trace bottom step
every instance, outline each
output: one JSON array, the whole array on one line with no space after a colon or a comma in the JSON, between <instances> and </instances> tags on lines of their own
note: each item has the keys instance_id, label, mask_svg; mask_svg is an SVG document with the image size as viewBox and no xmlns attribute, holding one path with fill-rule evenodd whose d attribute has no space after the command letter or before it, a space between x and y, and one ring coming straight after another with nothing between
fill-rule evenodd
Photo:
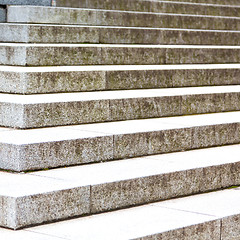
<instances>
[{"instance_id":1,"label":"bottom step","mask_svg":"<svg viewBox=\"0 0 240 240\"><path fill-rule=\"evenodd\" d=\"M33 225L72 218L73 217L88 215L155 202L162 200L195 194L226 188L240 184L240 163L239 159L240 145L234 145L222 147L196 150L137 158L118 161L94 164L21 174L17 174L5 172L0 172L0 225L8 228L17 229Z\"/></svg>"},{"instance_id":2,"label":"bottom step","mask_svg":"<svg viewBox=\"0 0 240 240\"><path fill-rule=\"evenodd\" d=\"M0 233L1 239L15 240L20 239L29 239L34 240L43 239L47 240L62 239L74 240L79 239L105 239L116 239L151 239L174 240L178 239L221 240L235 240L240 239L240 230L239 226L240 220L240 188L226 190L198 195L156 203L133 208L76 219L63 222L40 226L15 232L11 230L0 229Z\"/></svg>"}]
</instances>

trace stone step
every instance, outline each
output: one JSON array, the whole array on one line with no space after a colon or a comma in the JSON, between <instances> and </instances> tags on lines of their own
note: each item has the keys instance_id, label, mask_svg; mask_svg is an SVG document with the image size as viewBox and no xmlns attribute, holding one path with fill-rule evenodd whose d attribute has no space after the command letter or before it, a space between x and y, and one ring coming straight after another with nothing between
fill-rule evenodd
<instances>
[{"instance_id":1,"label":"stone step","mask_svg":"<svg viewBox=\"0 0 240 240\"><path fill-rule=\"evenodd\" d=\"M105 91L97 92L67 93L32 95L0 94L0 126L26 129L31 128L71 125L90 123L118 121L127 120L153 118L157 118L169 116L176 116L209 113L232 111L240 111L240 85L222 86L176 88L133 90Z\"/></svg>"},{"instance_id":2,"label":"stone step","mask_svg":"<svg viewBox=\"0 0 240 240\"><path fill-rule=\"evenodd\" d=\"M29 5L46 6L50 6L57 5L55 4L56 0L0 0L0 5Z\"/></svg>"},{"instance_id":3,"label":"stone step","mask_svg":"<svg viewBox=\"0 0 240 240\"><path fill-rule=\"evenodd\" d=\"M93 214L162 200L224 188L240 184L239 177L239 161L240 145L231 145L233 146L222 147L178 153L131 159L119 161L67 168L36 172L25 174L15 174L4 172L0 173L1 180L0 185L0 198L2 203L1 212L0 225L6 227L16 229L36 224L89 214Z\"/></svg>"},{"instance_id":4,"label":"stone step","mask_svg":"<svg viewBox=\"0 0 240 240\"><path fill-rule=\"evenodd\" d=\"M180 2L197 3L209 4L226 5L232 5L239 6L240 4L239 0L226 0L228 1L224 0L163 0L165 1L176 2ZM75 1L73 0L57 0L59 2L58 4L65 1L65 2L68 1ZM141 0L139 1L143 1L145 0ZM87 1L89 0L87 0L85 0ZM160 0L156 0L158 1ZM93 0L90 0L91 1Z\"/></svg>"},{"instance_id":5,"label":"stone step","mask_svg":"<svg viewBox=\"0 0 240 240\"><path fill-rule=\"evenodd\" d=\"M95 26L61 25L33 24L20 24L0 23L0 32L4 32L4 34L0 35L0 42L32 43L87 43L118 44L163 44L167 45L172 44L189 45L240 45L240 31L210 30L185 29L161 28L126 27Z\"/></svg>"},{"instance_id":6,"label":"stone step","mask_svg":"<svg viewBox=\"0 0 240 240\"><path fill-rule=\"evenodd\" d=\"M127 65L123 66L119 65L107 66L83 66L43 67L26 67L4 66L0 66L0 92L11 93L30 94L43 93L76 92L88 91L111 90L136 89L147 89L181 87L214 86L227 85L240 85L240 64L236 64L186 65L183 64L179 65Z\"/></svg>"},{"instance_id":7,"label":"stone step","mask_svg":"<svg viewBox=\"0 0 240 240\"><path fill-rule=\"evenodd\" d=\"M0 65L34 66L61 66L66 65L70 66L77 65L143 65L176 64L208 64L231 63L240 63L240 46L215 46L181 45L135 45L95 44L32 44L0 43Z\"/></svg>"},{"instance_id":8,"label":"stone step","mask_svg":"<svg viewBox=\"0 0 240 240\"><path fill-rule=\"evenodd\" d=\"M65 8L30 6L9 6L7 12L7 22L12 23L34 23L57 24L64 24L71 25L75 24L79 25L110 26L139 27L175 28L192 29L204 29L227 30L240 30L240 17L224 17L204 15L196 15L161 13L138 12L130 11L123 11L103 10L89 9Z\"/></svg>"},{"instance_id":9,"label":"stone step","mask_svg":"<svg viewBox=\"0 0 240 240\"><path fill-rule=\"evenodd\" d=\"M0 168L19 172L28 170L45 169L63 166L77 165L98 162L163 153L174 152L207 147L220 146L228 144L235 144L240 143L240 130L239 126L240 112L229 112L225 113L220 113L186 116L138 120L133 120L117 122L70 126L24 130L17 130L6 128L1 128L0 143L1 148L0 155L1 159Z\"/></svg>"},{"instance_id":10,"label":"stone step","mask_svg":"<svg viewBox=\"0 0 240 240\"><path fill-rule=\"evenodd\" d=\"M57 6L61 7L97 9L113 10L134 11L146 12L167 13L189 14L202 15L227 16L240 17L240 6L220 5L212 5L204 3L199 4L195 3L183 2L168 1L144 0L120 0L122 1L116 0L112 0L108 1L102 0L88 0L84 1L74 0L57 0Z\"/></svg>"},{"instance_id":11,"label":"stone step","mask_svg":"<svg viewBox=\"0 0 240 240\"><path fill-rule=\"evenodd\" d=\"M239 208L240 194L239 188L229 189L187 197L164 201L112 212L99 214L47 225L34 227L30 229L26 229L15 231L0 228L0 235L5 239L17 240L22 239L32 240L43 239L43 235L45 240L64 239L74 240L78 239L93 240L91 239L106 240L110 240L114 239L118 240L129 239L142 240L151 239L174 240L200 239L203 240L236 240L240 238L239 229L239 218L240 212Z\"/></svg>"}]
</instances>

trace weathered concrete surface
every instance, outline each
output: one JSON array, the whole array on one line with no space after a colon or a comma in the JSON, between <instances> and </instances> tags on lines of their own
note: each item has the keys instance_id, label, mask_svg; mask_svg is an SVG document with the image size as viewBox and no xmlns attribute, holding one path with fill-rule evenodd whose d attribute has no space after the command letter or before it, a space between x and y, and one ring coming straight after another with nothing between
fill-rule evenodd
<instances>
[{"instance_id":1,"label":"weathered concrete surface","mask_svg":"<svg viewBox=\"0 0 240 240\"><path fill-rule=\"evenodd\" d=\"M240 5L239 0L227 0L229 1L223 0L176 0L176 2L180 1L181 2L185 2L200 3L211 4L226 5L235 5L239 6ZM173 1L171 0L165 0L168 1Z\"/></svg>"},{"instance_id":2,"label":"weathered concrete surface","mask_svg":"<svg viewBox=\"0 0 240 240\"><path fill-rule=\"evenodd\" d=\"M226 190L181 198L173 200L150 204L138 207L85 217L71 220L32 228L32 231L26 230L13 231L5 229L0 229L1 236L7 239L16 240L20 238L28 240L41 240L43 235L46 240L53 240L57 238L66 238L70 240L74 240L79 238L86 239L98 239L102 240L123 239L153 239L157 238L165 240L186 239L216 240L237 239L240 237L239 230L239 207L238 203L240 198L238 188L230 190Z\"/></svg>"},{"instance_id":3,"label":"weathered concrete surface","mask_svg":"<svg viewBox=\"0 0 240 240\"><path fill-rule=\"evenodd\" d=\"M134 0L129 1L127 0L112 0L108 1L100 0L87 0L83 1L75 0L57 0L57 6L62 7L70 7L81 8L98 9L119 10L130 11L151 12L168 13L191 14L201 15L224 16L231 16L240 17L240 7L227 5L223 6L209 5L203 4L207 2L204 0L202 4L190 3L176 2L159 1L145 0L144 1Z\"/></svg>"},{"instance_id":4,"label":"weathered concrete surface","mask_svg":"<svg viewBox=\"0 0 240 240\"><path fill-rule=\"evenodd\" d=\"M167 44L165 45L173 44L186 45L190 44L195 45L240 45L240 31L199 30L181 29L150 28L134 27L121 27L99 26L88 26L66 25L55 25L33 24L20 24L0 23L0 32L4 32L4 34L0 35L0 42L34 43L91 43L135 44Z\"/></svg>"},{"instance_id":5,"label":"weathered concrete surface","mask_svg":"<svg viewBox=\"0 0 240 240\"><path fill-rule=\"evenodd\" d=\"M240 85L234 86L227 86L180 88L163 89L135 90L95 92L83 93L69 93L41 95L22 95L0 94L0 116L0 126L19 128L36 128L41 127L70 125L88 123L104 122L125 120L153 118L160 117L185 115L232 111L240 111Z\"/></svg>"},{"instance_id":6,"label":"weathered concrete surface","mask_svg":"<svg viewBox=\"0 0 240 240\"><path fill-rule=\"evenodd\" d=\"M52 3L56 1L55 0L51 1L53 0L0 0L0 5L28 5L45 6L52 6Z\"/></svg>"},{"instance_id":7,"label":"weathered concrete surface","mask_svg":"<svg viewBox=\"0 0 240 240\"><path fill-rule=\"evenodd\" d=\"M8 6L7 22L12 23L40 23L63 24L73 24L107 26L143 27L173 28L194 29L204 29L227 30L240 30L240 18L236 17L223 17L195 15L179 14L151 13L104 10L83 9L71 8L38 7L36 6Z\"/></svg>"},{"instance_id":8,"label":"weathered concrete surface","mask_svg":"<svg viewBox=\"0 0 240 240\"><path fill-rule=\"evenodd\" d=\"M0 65L33 66L62 66L66 65L70 66L89 65L148 65L175 64L208 64L231 63L240 63L240 46L204 46L182 45L134 45L94 44L26 44L0 43Z\"/></svg>"},{"instance_id":9,"label":"weathered concrete surface","mask_svg":"<svg viewBox=\"0 0 240 240\"><path fill-rule=\"evenodd\" d=\"M51 168L56 167L105 161L123 158L187 150L196 148L200 148L240 143L239 126L239 112L230 112L228 113L219 113L204 115L200 115L155 119L137 120L118 122L71 126L25 130L13 130L1 132L1 148L0 155L1 159L0 168L16 171L20 171Z\"/></svg>"},{"instance_id":10,"label":"weathered concrete surface","mask_svg":"<svg viewBox=\"0 0 240 240\"><path fill-rule=\"evenodd\" d=\"M0 24L2 22L6 22L6 9L1 7L0 5Z\"/></svg>"},{"instance_id":11,"label":"weathered concrete surface","mask_svg":"<svg viewBox=\"0 0 240 240\"><path fill-rule=\"evenodd\" d=\"M142 158L131 159L115 162L95 164L95 165L66 168L17 175L12 173L2 172L0 174L2 180L0 184L1 188L0 196L1 206L0 225L6 227L16 229L34 224L39 224L51 221L64 219L70 217L118 209L123 207L134 206L141 204L146 203L203 192L239 184L239 145L200 150Z\"/></svg>"},{"instance_id":12,"label":"weathered concrete surface","mask_svg":"<svg viewBox=\"0 0 240 240\"><path fill-rule=\"evenodd\" d=\"M19 93L23 94L46 93L73 92L104 90L142 89L168 88L175 87L219 86L222 85L240 85L240 64L198 65L153 65L121 66L117 65L109 66L93 66L51 67L26 67L0 66L0 91L7 93Z\"/></svg>"}]
</instances>

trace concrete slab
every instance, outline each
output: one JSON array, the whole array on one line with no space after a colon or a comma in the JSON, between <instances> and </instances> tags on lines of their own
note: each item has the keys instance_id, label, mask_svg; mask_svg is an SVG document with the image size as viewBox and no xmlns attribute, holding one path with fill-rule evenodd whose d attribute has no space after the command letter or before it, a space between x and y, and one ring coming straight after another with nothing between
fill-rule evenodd
<instances>
[{"instance_id":1,"label":"concrete slab","mask_svg":"<svg viewBox=\"0 0 240 240\"><path fill-rule=\"evenodd\" d=\"M106 161L116 159L169 152L180 151L197 148L216 146L230 144L235 144L240 142L239 129L239 112L224 113L178 117L156 119L123 121L121 122L103 123L39 129L27 130L14 130L1 132L0 136L1 148L1 168L16 171L23 171L37 169L42 169L63 166L67 166L86 163ZM204 130L207 134L206 137L200 132Z\"/></svg>"},{"instance_id":2,"label":"concrete slab","mask_svg":"<svg viewBox=\"0 0 240 240\"><path fill-rule=\"evenodd\" d=\"M155 201L218 189L239 184L239 173L238 171L239 161L238 157L240 148L238 144L234 146L220 147L211 149L190 151L186 152L131 159L106 163L36 172L24 174L16 174L4 172L0 173L1 182L0 197L2 204L1 226L17 229L23 227L85 214L91 214L135 205L144 204ZM209 178L206 178L206 171L208 174ZM229 158L230 153L233 157Z\"/></svg>"},{"instance_id":3,"label":"concrete slab","mask_svg":"<svg viewBox=\"0 0 240 240\"><path fill-rule=\"evenodd\" d=\"M0 43L0 65L34 66L61 66L66 65L70 66L83 65L147 65L176 64L207 64L230 63L240 63L240 46L213 46L181 45L135 45L95 44L26 44Z\"/></svg>"},{"instance_id":4,"label":"concrete slab","mask_svg":"<svg viewBox=\"0 0 240 240\"><path fill-rule=\"evenodd\" d=\"M45 43L91 43L134 44L175 44L210 45L239 45L240 43L239 37L240 33L239 31L232 31L188 29L164 28L154 28L132 27L96 26L61 25L37 24L22 24L0 23L0 31L5 32L0 37L0 42Z\"/></svg>"},{"instance_id":5,"label":"concrete slab","mask_svg":"<svg viewBox=\"0 0 240 240\"><path fill-rule=\"evenodd\" d=\"M173 200L151 204L143 206L90 216L36 227L30 229L20 230L16 232L4 229L0 229L1 236L7 236L7 239L16 240L22 235L26 240L28 235L32 237L31 239L38 240L38 237L44 235L45 240L59 239L57 238L75 240L80 238L83 239L148 239L154 238L168 239L198 239L199 236L202 239L220 239L220 231L224 239L235 239L239 238L239 227L238 222L234 221L239 214L239 190L226 190ZM227 224L226 220L231 218L232 222Z\"/></svg>"},{"instance_id":6,"label":"concrete slab","mask_svg":"<svg viewBox=\"0 0 240 240\"><path fill-rule=\"evenodd\" d=\"M8 93L18 93L25 94L44 93L77 92L87 91L106 90L136 89L181 87L185 87L229 85L233 85L240 84L240 64L200 65L183 65L129 65L123 66L119 65L107 66L74 66L52 67L26 67L0 66L0 91Z\"/></svg>"},{"instance_id":7,"label":"concrete slab","mask_svg":"<svg viewBox=\"0 0 240 240\"><path fill-rule=\"evenodd\" d=\"M50 0L0 0L0 5L29 5L46 6L52 6L52 2L54 1Z\"/></svg>"},{"instance_id":8,"label":"concrete slab","mask_svg":"<svg viewBox=\"0 0 240 240\"><path fill-rule=\"evenodd\" d=\"M183 239L214 239L220 239L220 231L224 239L238 239L240 235L239 232L239 224L236 220L239 215L239 208L237 203L240 197L238 190L224 190L219 192L209 193L163 202L156 203L138 207L87 217L32 228L28 233L35 234L44 234L73 240L81 238L84 239L147 239L158 238L166 240ZM227 224L227 219L231 219L233 222Z\"/></svg>"},{"instance_id":9,"label":"concrete slab","mask_svg":"<svg viewBox=\"0 0 240 240\"><path fill-rule=\"evenodd\" d=\"M69 93L62 93L43 95L26 95L0 94L0 103L1 109L0 113L3 117L0 120L0 126L19 128L34 128L41 127L70 125L86 123L91 123L150 118L208 113L232 111L236 111L240 110L240 106L239 102L240 96L240 85L232 86L214 86L208 87L174 88L131 90L95 92Z\"/></svg>"},{"instance_id":10,"label":"concrete slab","mask_svg":"<svg viewBox=\"0 0 240 240\"><path fill-rule=\"evenodd\" d=\"M240 17L240 8L236 6L232 6L226 5L225 6L219 5L214 5L206 4L206 1L204 1L200 4L194 3L190 3L190 1L184 3L184 1L180 2L155 1L149 0L142 1L134 0L130 1L126 0L119 1L115 0L106 1L102 0L88 0L84 1L72 0L57 0L57 6L62 7L75 7L79 8L100 9L116 10L133 11L148 12L171 13L188 14L203 15L226 16L233 16Z\"/></svg>"},{"instance_id":11,"label":"concrete slab","mask_svg":"<svg viewBox=\"0 0 240 240\"><path fill-rule=\"evenodd\" d=\"M239 1L237 0L228 0L227 2L224 0L176 0L178 3L178 1L183 2L187 2L200 3L211 4L226 5L237 5L237 6L239 5ZM173 1L171 0L165 0L168 1Z\"/></svg>"},{"instance_id":12,"label":"concrete slab","mask_svg":"<svg viewBox=\"0 0 240 240\"><path fill-rule=\"evenodd\" d=\"M202 15L159 13L152 13L128 11L99 10L89 9L65 8L48 7L26 6L8 6L7 22L12 23L34 23L57 24L68 24L87 25L110 26L140 27L158 27L163 28L204 29L227 30L240 30L240 17L223 17Z\"/></svg>"}]
</instances>

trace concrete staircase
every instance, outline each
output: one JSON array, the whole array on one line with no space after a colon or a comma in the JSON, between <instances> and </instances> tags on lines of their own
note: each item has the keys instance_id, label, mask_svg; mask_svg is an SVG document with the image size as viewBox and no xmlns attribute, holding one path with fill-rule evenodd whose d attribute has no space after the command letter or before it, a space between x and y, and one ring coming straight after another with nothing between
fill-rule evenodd
<instances>
[{"instance_id":1,"label":"concrete staircase","mask_svg":"<svg viewBox=\"0 0 240 240\"><path fill-rule=\"evenodd\" d=\"M87 0L83 1L71 0L42 1L14 0L0 0L0 118L0 227L0 239L14 240L19 239L69 239L164 239L235 240L240 239L240 187L240 144L240 4L238 0L187 1L125 0Z\"/></svg>"}]
</instances>

